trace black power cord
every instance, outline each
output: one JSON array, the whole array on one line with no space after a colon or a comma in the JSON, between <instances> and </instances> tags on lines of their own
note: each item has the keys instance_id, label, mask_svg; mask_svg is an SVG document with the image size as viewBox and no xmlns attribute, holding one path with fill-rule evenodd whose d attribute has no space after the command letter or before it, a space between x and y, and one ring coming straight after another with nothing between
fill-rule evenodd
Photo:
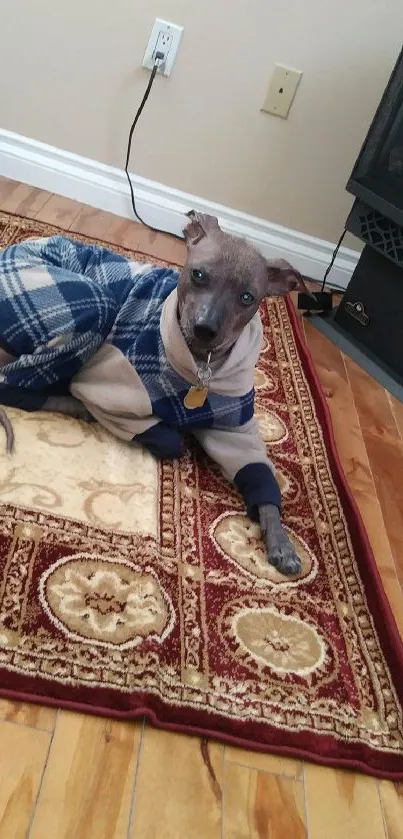
<instances>
[{"instance_id":1,"label":"black power cord","mask_svg":"<svg viewBox=\"0 0 403 839\"><path fill-rule=\"evenodd\" d=\"M328 316L333 307L333 290L325 291L326 281L333 266L342 243L348 230L344 229L333 252L330 262L326 269L321 286L320 291L311 293L301 292L298 296L298 308L304 311L305 317L310 317L312 312L321 312L323 317Z\"/></svg>"},{"instance_id":2,"label":"black power cord","mask_svg":"<svg viewBox=\"0 0 403 839\"><path fill-rule=\"evenodd\" d=\"M173 233L156 228L144 221L137 211L135 196L133 187L128 169L131 152L132 140L135 129L150 94L158 70L164 62L164 54L157 51L154 64L149 81L144 94L129 131L126 159L124 170L126 174L129 185L133 212L138 221L150 230L156 233L163 233L172 237L183 242L183 237ZM311 310L325 309L331 309L332 292L324 292L327 278L333 266L339 250L346 234L347 230L344 229L334 250L329 264L324 275L320 291L313 294L313 297L301 293L298 298L298 307L302 309L306 309L308 316ZM312 303L316 297L316 305Z\"/></svg>"},{"instance_id":3,"label":"black power cord","mask_svg":"<svg viewBox=\"0 0 403 839\"><path fill-rule=\"evenodd\" d=\"M346 227L342 233L334 250L332 255L331 260L326 270L324 275L320 292L323 294L326 283L327 278L333 266L339 250L347 232Z\"/></svg>"},{"instance_id":4,"label":"black power cord","mask_svg":"<svg viewBox=\"0 0 403 839\"><path fill-rule=\"evenodd\" d=\"M148 84L137 112L130 128L127 148L126 161L124 170L126 174L129 185L133 212L138 221L150 230L156 233L164 233L178 240L183 241L183 237L173 233L156 228L144 221L137 211L135 196L132 183L128 169L131 152L131 148L134 131L150 94L158 69L164 62L164 55L160 52L156 52L155 61Z\"/></svg>"}]
</instances>

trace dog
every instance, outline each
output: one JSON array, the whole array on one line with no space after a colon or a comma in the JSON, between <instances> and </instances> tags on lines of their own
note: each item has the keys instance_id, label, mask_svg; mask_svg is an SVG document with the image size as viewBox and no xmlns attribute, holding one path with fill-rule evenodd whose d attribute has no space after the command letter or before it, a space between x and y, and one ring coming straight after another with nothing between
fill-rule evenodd
<instances>
[{"instance_id":1,"label":"dog","mask_svg":"<svg viewBox=\"0 0 403 839\"><path fill-rule=\"evenodd\" d=\"M0 282L15 290L15 300L4 321L0 318L0 402L27 410L55 411L87 421L96 419L118 437L139 443L157 457L180 457L184 451L182 432L190 431L244 497L249 516L260 523L269 563L284 575L299 575L302 563L280 521L281 493L254 417L253 375L264 338L258 308L264 297L284 295L296 288L308 291L300 274L284 260L266 260L250 243L221 231L217 218L191 210L183 232L188 254L182 271L134 263L108 251L57 237L14 245L0 253ZM13 432L5 411L1 411L0 420L6 431L8 451L13 447ZM24 312L25 321L10 322L10 312ZM0 290L0 310L10 306L7 295ZM81 307L73 293L86 303Z\"/></svg>"}]
</instances>

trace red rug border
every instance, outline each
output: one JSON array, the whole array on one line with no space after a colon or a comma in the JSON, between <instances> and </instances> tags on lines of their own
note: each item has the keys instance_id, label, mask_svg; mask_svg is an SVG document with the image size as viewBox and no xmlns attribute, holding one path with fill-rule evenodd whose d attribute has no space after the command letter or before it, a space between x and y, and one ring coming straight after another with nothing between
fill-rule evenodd
<instances>
[{"instance_id":1,"label":"red rug border","mask_svg":"<svg viewBox=\"0 0 403 839\"><path fill-rule=\"evenodd\" d=\"M361 578L372 615L381 604L383 624L379 627L377 616L374 620L386 660L393 674L403 669L403 646L395 619L384 589L374 555L358 507L345 477L336 446L330 411L308 347L303 337L300 322L291 299L286 297L287 309L304 371L311 386L312 397L319 416L333 478L338 490L354 547L358 541L363 549L363 556L357 555ZM134 721L145 717L157 728L210 739L256 752L288 757L299 760L306 760L319 765L361 772L372 777L395 781L403 781L403 771L390 771L353 758L323 756L314 751L296 746L271 744L269 749L265 744L255 742L214 729L161 720L154 709L139 707L127 710L116 710L72 700L62 700L37 693L26 694L22 691L0 687L0 696L6 699L87 714L124 721ZM117 246L107 240L68 231L59 226L5 211L0 211L5 215L30 223L58 229L67 235L80 236L90 241L102 241L113 249L117 247L129 253L137 252L145 256L153 256L135 247ZM395 679L395 689L403 705L403 686ZM287 739L293 738L297 741L304 732L287 733ZM392 763L396 760L392 755L385 760ZM315 737L319 740L325 736L315 732ZM380 752L378 757L385 759L385 753ZM377 751L370 749L371 756L375 756ZM44 680L39 679L42 688Z\"/></svg>"}]
</instances>

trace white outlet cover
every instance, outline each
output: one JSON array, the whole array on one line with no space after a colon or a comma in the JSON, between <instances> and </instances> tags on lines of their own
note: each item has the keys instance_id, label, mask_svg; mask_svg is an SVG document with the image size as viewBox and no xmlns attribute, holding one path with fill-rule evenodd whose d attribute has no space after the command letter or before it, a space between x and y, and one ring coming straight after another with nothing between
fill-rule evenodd
<instances>
[{"instance_id":1,"label":"white outlet cover","mask_svg":"<svg viewBox=\"0 0 403 839\"><path fill-rule=\"evenodd\" d=\"M157 51L157 46L159 39L166 39L170 41L164 68L158 72L167 77L170 75L176 56L183 32L183 27L166 21L161 19L156 19L152 29L148 44L143 59L142 66L151 71L155 62L155 54Z\"/></svg>"}]
</instances>

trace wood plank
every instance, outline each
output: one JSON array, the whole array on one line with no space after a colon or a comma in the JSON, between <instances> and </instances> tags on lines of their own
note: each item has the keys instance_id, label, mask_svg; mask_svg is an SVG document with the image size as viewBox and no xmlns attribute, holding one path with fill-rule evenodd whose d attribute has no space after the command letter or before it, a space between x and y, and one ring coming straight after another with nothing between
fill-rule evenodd
<instances>
[{"instance_id":1,"label":"wood plank","mask_svg":"<svg viewBox=\"0 0 403 839\"><path fill-rule=\"evenodd\" d=\"M305 322L307 343L312 354L317 372L325 394L331 415L334 434L340 461L350 488L357 504L374 553L378 569L398 627L403 639L403 596L399 585L396 568L372 475L352 392L340 350L317 331L309 322Z\"/></svg>"},{"instance_id":2,"label":"wood plank","mask_svg":"<svg viewBox=\"0 0 403 839\"><path fill-rule=\"evenodd\" d=\"M123 219L113 214L104 212L82 205L81 209L70 225L69 230L85 235L105 240L107 243L136 250L149 256L151 261L156 258L181 264L184 260L186 251L184 243L179 242L171 237L149 231L146 227L129 219Z\"/></svg>"},{"instance_id":3,"label":"wood plank","mask_svg":"<svg viewBox=\"0 0 403 839\"><path fill-rule=\"evenodd\" d=\"M154 839L159 836L168 839L221 839L221 813L223 770L223 747L215 743L161 731L146 727L137 782L133 826L129 839Z\"/></svg>"},{"instance_id":4,"label":"wood plank","mask_svg":"<svg viewBox=\"0 0 403 839\"><path fill-rule=\"evenodd\" d=\"M399 580L403 586L403 445L386 392L382 386L375 381L363 370L349 358L345 358L346 369L354 399L372 473L396 567Z\"/></svg>"},{"instance_id":5,"label":"wood plank","mask_svg":"<svg viewBox=\"0 0 403 839\"><path fill-rule=\"evenodd\" d=\"M147 237L146 229L131 220L122 218L115 216L110 223L105 234L105 239L109 242L134 250L138 249L146 253L145 244Z\"/></svg>"},{"instance_id":6,"label":"wood plank","mask_svg":"<svg viewBox=\"0 0 403 839\"><path fill-rule=\"evenodd\" d=\"M50 740L50 733L38 731L13 725L7 722L0 722L0 839L26 839L43 771L46 761Z\"/></svg>"},{"instance_id":7,"label":"wood plank","mask_svg":"<svg viewBox=\"0 0 403 839\"><path fill-rule=\"evenodd\" d=\"M124 723L64 712L59 715L33 823L30 839L42 839L49 837L66 839L126 839L129 823L133 788L142 724Z\"/></svg>"},{"instance_id":8,"label":"wood plank","mask_svg":"<svg viewBox=\"0 0 403 839\"><path fill-rule=\"evenodd\" d=\"M0 719L4 720L28 727L45 730L51 732L54 728L57 712L55 709L27 703L13 701L4 699L0 699Z\"/></svg>"},{"instance_id":9,"label":"wood plank","mask_svg":"<svg viewBox=\"0 0 403 839\"><path fill-rule=\"evenodd\" d=\"M275 755L256 752L237 747L225 746L225 762L234 763L252 769L268 772L275 775L284 776L291 778L301 778L303 769L303 765L301 761L294 759Z\"/></svg>"},{"instance_id":10,"label":"wood plank","mask_svg":"<svg viewBox=\"0 0 403 839\"><path fill-rule=\"evenodd\" d=\"M309 839L342 839L352 837L359 839L388 839L385 832L377 780L369 777L339 770L327 769L309 764L305 765L305 783Z\"/></svg>"},{"instance_id":11,"label":"wood plank","mask_svg":"<svg viewBox=\"0 0 403 839\"><path fill-rule=\"evenodd\" d=\"M35 216L36 219L43 222L56 225L65 231L67 231L82 209L82 204L64 197L52 195L42 208Z\"/></svg>"},{"instance_id":12,"label":"wood plank","mask_svg":"<svg viewBox=\"0 0 403 839\"><path fill-rule=\"evenodd\" d=\"M160 259L179 264L183 264L186 253L186 248L184 242L179 241L168 235L154 233L142 225L131 220L123 220L116 216L105 234L105 239L109 242L125 247L137 250L150 256L151 259Z\"/></svg>"},{"instance_id":13,"label":"wood plank","mask_svg":"<svg viewBox=\"0 0 403 839\"><path fill-rule=\"evenodd\" d=\"M391 407L395 420L401 438L403 441L403 403L398 400L389 393L388 396Z\"/></svg>"},{"instance_id":14,"label":"wood plank","mask_svg":"<svg viewBox=\"0 0 403 839\"><path fill-rule=\"evenodd\" d=\"M365 371L351 359L344 355L344 359L347 375L354 398L361 429L369 431L379 439L388 438L398 442L400 438L399 433L386 390Z\"/></svg>"},{"instance_id":15,"label":"wood plank","mask_svg":"<svg viewBox=\"0 0 403 839\"><path fill-rule=\"evenodd\" d=\"M78 214L73 220L68 231L74 231L83 235L109 241L106 235L108 230L120 219L116 215L93 208L87 205L82 205Z\"/></svg>"},{"instance_id":16,"label":"wood plank","mask_svg":"<svg viewBox=\"0 0 403 839\"><path fill-rule=\"evenodd\" d=\"M2 210L6 212L15 213L24 217L33 218L42 210L51 197L51 193L46 192L37 188L31 187L27 185L14 182L15 186L7 195L1 198L1 202Z\"/></svg>"},{"instance_id":17,"label":"wood plank","mask_svg":"<svg viewBox=\"0 0 403 839\"><path fill-rule=\"evenodd\" d=\"M294 780L287 779L228 763L225 769L223 832L223 839L307 839L303 783Z\"/></svg>"},{"instance_id":18,"label":"wood plank","mask_svg":"<svg viewBox=\"0 0 403 839\"><path fill-rule=\"evenodd\" d=\"M19 184L19 182L2 176L0 176L0 209L3 210L3 203L8 197L16 188Z\"/></svg>"},{"instance_id":19,"label":"wood plank","mask_svg":"<svg viewBox=\"0 0 403 839\"><path fill-rule=\"evenodd\" d=\"M402 839L403 835L403 783L397 784L386 781L381 781L379 785L379 790L388 839Z\"/></svg>"},{"instance_id":20,"label":"wood plank","mask_svg":"<svg viewBox=\"0 0 403 839\"><path fill-rule=\"evenodd\" d=\"M139 245L144 248L146 253L150 254L153 258L165 260L180 265L184 264L186 256L186 247L184 242L176 239L166 234L159 234L149 231L145 228L141 228L145 234Z\"/></svg>"}]
</instances>

